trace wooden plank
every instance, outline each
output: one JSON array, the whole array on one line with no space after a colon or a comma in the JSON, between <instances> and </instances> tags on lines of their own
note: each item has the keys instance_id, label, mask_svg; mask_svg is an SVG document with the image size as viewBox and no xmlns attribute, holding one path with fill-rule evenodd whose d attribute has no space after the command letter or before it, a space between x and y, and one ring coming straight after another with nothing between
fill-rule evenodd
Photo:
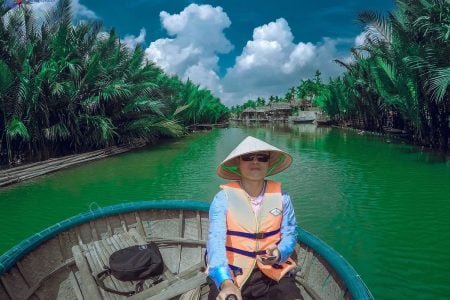
<instances>
[{"instance_id":1,"label":"wooden plank","mask_svg":"<svg viewBox=\"0 0 450 300\"><path fill-rule=\"evenodd\" d=\"M11 297L6 290L3 285L1 279L0 281L0 299L10 300L11 298Z\"/></svg>"},{"instance_id":2,"label":"wooden plank","mask_svg":"<svg viewBox=\"0 0 450 300\"><path fill-rule=\"evenodd\" d=\"M91 300L101 300L101 296L94 279L91 274L88 264L79 246L74 246L72 249L72 253L74 254L74 258L77 266L80 272L81 277L82 285L85 289L85 294L87 299Z\"/></svg>"},{"instance_id":3,"label":"wooden plank","mask_svg":"<svg viewBox=\"0 0 450 300\"><path fill-rule=\"evenodd\" d=\"M107 241L103 240L102 241L98 241L102 244L102 250L104 251L104 255L108 258L108 264L109 262L109 257L114 251L108 243ZM122 291L128 291L129 289L129 287L125 283L118 280L115 280L113 279L114 284L116 288ZM110 286L109 284L106 286Z\"/></svg>"},{"instance_id":4,"label":"wooden plank","mask_svg":"<svg viewBox=\"0 0 450 300\"><path fill-rule=\"evenodd\" d=\"M159 237L150 237L152 238L147 238L147 241L152 241L158 244L179 244L177 243L186 244L190 244L195 245L206 246L206 240L199 240L183 238L175 237L171 238Z\"/></svg>"},{"instance_id":5,"label":"wooden plank","mask_svg":"<svg viewBox=\"0 0 450 300\"><path fill-rule=\"evenodd\" d=\"M75 262L75 261L73 257L64 262L53 270L51 271L42 278L40 278L38 282L28 289L27 293L27 297L26 295L25 299L31 298L30 297L35 294L38 289L41 288L48 279L53 277L55 274L64 270L68 267L76 263Z\"/></svg>"},{"instance_id":6,"label":"wooden plank","mask_svg":"<svg viewBox=\"0 0 450 300\"><path fill-rule=\"evenodd\" d=\"M115 251L119 250L123 248L120 243L120 240L119 243L115 237L115 235L114 235L107 239L110 241L112 247L114 247Z\"/></svg>"},{"instance_id":7,"label":"wooden plank","mask_svg":"<svg viewBox=\"0 0 450 300\"><path fill-rule=\"evenodd\" d=\"M125 233L126 232L128 231L128 227L125 219L123 215L121 214L119 214L119 218L123 229Z\"/></svg>"},{"instance_id":8,"label":"wooden plank","mask_svg":"<svg viewBox=\"0 0 450 300\"><path fill-rule=\"evenodd\" d=\"M145 244L147 243L143 236L140 233L137 228L131 228L129 231L130 236L132 236L138 243L139 244Z\"/></svg>"},{"instance_id":9,"label":"wooden plank","mask_svg":"<svg viewBox=\"0 0 450 300\"><path fill-rule=\"evenodd\" d=\"M100 272L100 270L96 265L96 260L94 256L90 253L90 250L87 244L84 244L80 246L80 249L82 249L85 258L88 264L89 270L92 278L94 278L92 276L95 276L96 273ZM100 293L105 297L106 293L103 289L99 289ZM80 273L80 276L84 276L84 273Z\"/></svg>"},{"instance_id":10,"label":"wooden plank","mask_svg":"<svg viewBox=\"0 0 450 300\"><path fill-rule=\"evenodd\" d=\"M22 277L19 273L17 266L13 266L7 273L2 274L0 280L4 288L9 296L13 299L24 299L27 294L28 288L24 282Z\"/></svg>"},{"instance_id":11,"label":"wooden plank","mask_svg":"<svg viewBox=\"0 0 450 300\"><path fill-rule=\"evenodd\" d=\"M199 240L201 235L200 224L200 216L198 212L194 211L184 211L183 222L183 234L182 238L186 239ZM181 259L180 263L179 272L180 272L188 268L194 263L198 263L202 261L202 246L198 244L189 245L183 242L181 252Z\"/></svg>"},{"instance_id":12,"label":"wooden plank","mask_svg":"<svg viewBox=\"0 0 450 300\"><path fill-rule=\"evenodd\" d=\"M304 263L299 275L300 277L306 279L304 280L308 280L309 273L311 268L311 265L314 254L310 249L306 254Z\"/></svg>"},{"instance_id":13,"label":"wooden plank","mask_svg":"<svg viewBox=\"0 0 450 300\"><path fill-rule=\"evenodd\" d=\"M179 212L179 237L182 238L184 237L184 227L183 229L184 221L184 212L185 211L181 210ZM178 267L176 272L179 273L181 268L182 256L181 258L182 248L182 244L178 244L178 248L179 258Z\"/></svg>"},{"instance_id":14,"label":"wooden plank","mask_svg":"<svg viewBox=\"0 0 450 300\"><path fill-rule=\"evenodd\" d=\"M81 278L80 272L78 269L74 274L75 280L76 278L77 283L80 288L81 293L83 294L84 289L83 284ZM83 299L90 300L85 298L85 295L83 295Z\"/></svg>"},{"instance_id":15,"label":"wooden plank","mask_svg":"<svg viewBox=\"0 0 450 300\"><path fill-rule=\"evenodd\" d=\"M145 232L141 217L140 216L139 211L138 211L134 213L135 215L136 220L137 228L138 233L143 237L145 236Z\"/></svg>"},{"instance_id":16,"label":"wooden plank","mask_svg":"<svg viewBox=\"0 0 450 300\"><path fill-rule=\"evenodd\" d=\"M86 258L91 272L91 278L93 278L94 279L96 275L104 269L102 261L100 259L93 249L93 247L91 243L83 245L84 251L85 252L82 252ZM99 290L103 297L106 298L108 294L103 289L99 288ZM107 281L110 279L106 279Z\"/></svg>"},{"instance_id":17,"label":"wooden plank","mask_svg":"<svg viewBox=\"0 0 450 300\"><path fill-rule=\"evenodd\" d=\"M198 240L202 240L202 233L201 218L200 211L196 211L197 227L197 238ZM201 245L197 245L199 246L197 247L199 252L200 260L201 261L203 260L202 249Z\"/></svg>"},{"instance_id":18,"label":"wooden plank","mask_svg":"<svg viewBox=\"0 0 450 300\"><path fill-rule=\"evenodd\" d=\"M26 272L24 269L23 265L21 261L18 261L16 264L18 271L20 275L23 279L24 282L28 288L31 286L29 277L28 279L26 275L26 274L30 274L32 272ZM29 256L31 257L33 254L34 253L30 253ZM31 260L33 260L32 258Z\"/></svg>"},{"instance_id":19,"label":"wooden plank","mask_svg":"<svg viewBox=\"0 0 450 300\"><path fill-rule=\"evenodd\" d=\"M200 269L202 266L201 262L200 264L193 265L193 266L185 271L178 274L175 278L169 279L155 285L149 289L145 290L144 291L129 298L131 300L136 300L147 299L150 297L157 295L164 289L180 280L185 278L187 279L192 277L195 276L200 273Z\"/></svg>"},{"instance_id":20,"label":"wooden plank","mask_svg":"<svg viewBox=\"0 0 450 300\"><path fill-rule=\"evenodd\" d=\"M69 276L68 277L68 278L63 281L59 284L59 287L58 292L56 296L56 300L80 300L78 299L73 286ZM32 297L28 298L32 300Z\"/></svg>"},{"instance_id":21,"label":"wooden plank","mask_svg":"<svg viewBox=\"0 0 450 300\"><path fill-rule=\"evenodd\" d=\"M100 238L100 237L97 231L95 226L95 222L91 221L90 220L89 225L91 229L91 233L94 240L99 240Z\"/></svg>"},{"instance_id":22,"label":"wooden plank","mask_svg":"<svg viewBox=\"0 0 450 300\"><path fill-rule=\"evenodd\" d=\"M322 299L310 285L304 279L300 277L296 277L296 282L297 280L313 300L318 300Z\"/></svg>"},{"instance_id":23,"label":"wooden plank","mask_svg":"<svg viewBox=\"0 0 450 300\"><path fill-rule=\"evenodd\" d=\"M113 234L113 232L109 218L110 217L107 217L105 218L107 227L107 231L109 235L107 236L111 237Z\"/></svg>"},{"instance_id":24,"label":"wooden plank","mask_svg":"<svg viewBox=\"0 0 450 300\"><path fill-rule=\"evenodd\" d=\"M131 234L125 233L127 234L123 234L119 235L119 237L122 241L124 245L127 245L124 247L128 247L140 244L129 235Z\"/></svg>"},{"instance_id":25,"label":"wooden plank","mask_svg":"<svg viewBox=\"0 0 450 300\"><path fill-rule=\"evenodd\" d=\"M80 232L79 231L77 227L76 232L76 234L79 245L82 245L83 243L82 239L81 238Z\"/></svg>"},{"instance_id":26,"label":"wooden plank","mask_svg":"<svg viewBox=\"0 0 450 300\"><path fill-rule=\"evenodd\" d=\"M164 300L173 298L193 289L197 288L206 283L207 275L204 273L198 273L193 277L185 280L181 280L171 285L162 291L158 294L154 296L149 298L144 298L150 300Z\"/></svg>"},{"instance_id":27,"label":"wooden plank","mask_svg":"<svg viewBox=\"0 0 450 300\"><path fill-rule=\"evenodd\" d=\"M82 294L80 286L73 272L70 272L68 277L70 282L71 282L77 300L82 300L84 299Z\"/></svg>"},{"instance_id":28,"label":"wooden plank","mask_svg":"<svg viewBox=\"0 0 450 300\"><path fill-rule=\"evenodd\" d=\"M99 241L95 241L93 244L92 250L102 262L102 271L104 268L104 266L108 266L109 262L109 255L105 253L104 249L102 247L102 243ZM118 290L127 290L127 286L123 283L118 280L116 280L113 276L109 276L105 278L104 282L107 287ZM116 295L109 293L110 294L112 298L118 298Z\"/></svg>"}]
</instances>

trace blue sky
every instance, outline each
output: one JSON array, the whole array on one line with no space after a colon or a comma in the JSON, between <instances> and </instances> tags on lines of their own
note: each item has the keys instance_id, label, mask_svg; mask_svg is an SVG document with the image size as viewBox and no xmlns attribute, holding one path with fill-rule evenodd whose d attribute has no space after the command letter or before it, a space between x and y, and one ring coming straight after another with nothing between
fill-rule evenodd
<instances>
[{"instance_id":1,"label":"blue sky","mask_svg":"<svg viewBox=\"0 0 450 300\"><path fill-rule=\"evenodd\" d=\"M365 29L356 21L358 12L370 10L384 14L395 9L395 0L362 1L358 0L339 1L335 0L266 1L246 0L211 1L139 0L132 1L114 0L73 0L74 12L77 18L95 18L102 21L107 32L113 26L119 34L123 42L132 47L140 43L146 50L146 58L154 62L171 74L176 74L183 79L189 78L196 83L208 88L227 105L241 104L248 99L254 99L259 96L284 95L288 88L299 84L302 79L312 78L317 68L322 72L324 81L344 71L332 61L337 58L345 60L350 60L349 49L361 42Z\"/></svg>"}]
</instances>

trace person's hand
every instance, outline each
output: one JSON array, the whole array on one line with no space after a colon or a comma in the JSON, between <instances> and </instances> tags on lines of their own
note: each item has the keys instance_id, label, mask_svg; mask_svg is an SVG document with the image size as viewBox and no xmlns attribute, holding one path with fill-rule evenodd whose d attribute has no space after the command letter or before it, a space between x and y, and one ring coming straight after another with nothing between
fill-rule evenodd
<instances>
[{"instance_id":1,"label":"person's hand","mask_svg":"<svg viewBox=\"0 0 450 300\"><path fill-rule=\"evenodd\" d=\"M276 244L270 244L266 250L267 255L258 255L257 258L258 261L265 265L272 265L276 263L278 261L280 257L280 253Z\"/></svg>"},{"instance_id":2,"label":"person's hand","mask_svg":"<svg viewBox=\"0 0 450 300\"><path fill-rule=\"evenodd\" d=\"M242 300L242 298L241 293L239 289L234 283L232 280L225 280L221 285L220 292L217 297L216 300L226 300L227 296L231 295L232 294L236 296L237 300Z\"/></svg>"}]
</instances>

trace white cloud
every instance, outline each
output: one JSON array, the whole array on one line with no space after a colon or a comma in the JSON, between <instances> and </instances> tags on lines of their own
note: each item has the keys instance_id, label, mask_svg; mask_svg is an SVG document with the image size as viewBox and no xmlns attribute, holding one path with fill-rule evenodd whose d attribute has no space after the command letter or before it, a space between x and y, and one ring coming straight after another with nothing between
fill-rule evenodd
<instances>
[{"instance_id":1,"label":"white cloud","mask_svg":"<svg viewBox=\"0 0 450 300\"><path fill-rule=\"evenodd\" d=\"M259 96L266 97L273 95L284 95L290 87L298 85L302 79L311 78L317 69L321 70L323 79L339 74L342 70L332 61L339 55L336 46L339 41L327 38L316 44L300 42L294 43L294 37L288 24L285 19L281 18L268 24L255 28L253 34L253 40L248 41L241 54L236 59L235 65L228 69L222 83L224 92L222 96L223 102L228 105L239 104L249 99L254 99Z\"/></svg>"},{"instance_id":2,"label":"white cloud","mask_svg":"<svg viewBox=\"0 0 450 300\"><path fill-rule=\"evenodd\" d=\"M211 90L215 95L219 96L223 94L223 89L221 84L220 79L216 72L211 69L206 67L201 63L199 63L188 68L185 73L185 77L189 78L191 80L196 83L201 84L201 86L205 87Z\"/></svg>"},{"instance_id":3,"label":"white cloud","mask_svg":"<svg viewBox=\"0 0 450 300\"><path fill-rule=\"evenodd\" d=\"M95 14L96 13L85 6L86 5L80 4L79 0L72 0L72 9L73 15L75 19L96 19L99 17Z\"/></svg>"},{"instance_id":4,"label":"white cloud","mask_svg":"<svg viewBox=\"0 0 450 300\"><path fill-rule=\"evenodd\" d=\"M138 45L142 45L145 41L146 33L145 27L140 30L140 32L139 36L135 37L134 35L127 35L121 40L128 48L133 49Z\"/></svg>"},{"instance_id":5,"label":"white cloud","mask_svg":"<svg viewBox=\"0 0 450 300\"><path fill-rule=\"evenodd\" d=\"M364 44L367 38L368 34L368 32L366 31L361 32L357 37L356 37L354 42L355 46L356 47L360 46Z\"/></svg>"},{"instance_id":6,"label":"white cloud","mask_svg":"<svg viewBox=\"0 0 450 300\"><path fill-rule=\"evenodd\" d=\"M350 44L352 40L324 38L319 42L315 43L307 42L294 43L294 36L286 20L282 18L255 28L252 37L235 60L235 64L227 70L222 79L218 74L219 54L229 52L233 47L222 32L231 25L231 21L221 7L213 7L209 5L203 5L191 4L178 14L170 14L164 11L160 13L161 23L171 37L155 40L145 51L147 59L153 61L170 74L176 74L183 79L190 79L197 84L210 89L227 105L241 104L249 99L255 99L260 96L267 98L271 95L278 96L284 95L290 87L298 85L302 79L312 78L316 70L320 70L324 81L345 71L332 60L337 58L346 61L349 57L348 51L343 56L337 49L339 44ZM359 41L358 36L355 41Z\"/></svg>"},{"instance_id":7,"label":"white cloud","mask_svg":"<svg viewBox=\"0 0 450 300\"><path fill-rule=\"evenodd\" d=\"M38 2L32 2L26 5L31 9L33 13L33 17L35 18L37 27L40 27L40 25L51 11L57 4L57 0L41 0ZM98 18L96 14L91 10L86 7L86 6L79 3L79 0L72 0L71 6L74 19L94 19ZM9 11L5 14L4 18L8 18L10 14L15 12L19 8L16 6Z\"/></svg>"},{"instance_id":8,"label":"white cloud","mask_svg":"<svg viewBox=\"0 0 450 300\"><path fill-rule=\"evenodd\" d=\"M149 47L145 51L147 59L154 62L167 72L171 74L176 74L183 79L189 78L202 86L210 88L218 97L221 90L218 73L218 54L227 53L232 50L233 46L223 33L224 29L231 25L231 21L221 7L213 7L210 5L204 5L190 4L181 13L172 15L164 11L160 13L161 24L172 38L159 39L151 43Z\"/></svg>"},{"instance_id":9,"label":"white cloud","mask_svg":"<svg viewBox=\"0 0 450 300\"><path fill-rule=\"evenodd\" d=\"M94 11L90 10L84 4L80 4L79 0L72 0L71 4L72 12L74 19L94 19L98 18ZM33 2L29 4L34 13L37 18L44 17L50 10L56 6L57 2L56 0L43 0L39 2Z\"/></svg>"}]
</instances>

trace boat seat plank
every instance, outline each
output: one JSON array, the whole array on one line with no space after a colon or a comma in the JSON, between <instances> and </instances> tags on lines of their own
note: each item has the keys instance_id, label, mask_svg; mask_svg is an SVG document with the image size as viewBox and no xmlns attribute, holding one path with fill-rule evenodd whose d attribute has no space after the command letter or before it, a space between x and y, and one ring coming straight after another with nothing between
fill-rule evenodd
<instances>
[{"instance_id":1,"label":"boat seat plank","mask_svg":"<svg viewBox=\"0 0 450 300\"><path fill-rule=\"evenodd\" d=\"M176 275L174 278L168 279L155 285L148 289L144 290L144 291L129 298L131 300L143 300L160 294L163 290L167 290L169 286L175 285L180 281L187 280L201 274L205 275L205 283L206 281L206 274L200 271L200 270L204 263L200 263L194 265L186 270ZM189 290L198 286L195 286L187 290ZM201 284L197 285L200 286ZM164 298L169 299L170 298Z\"/></svg>"},{"instance_id":2,"label":"boat seat plank","mask_svg":"<svg viewBox=\"0 0 450 300\"><path fill-rule=\"evenodd\" d=\"M89 244L91 244L91 253L96 254L98 260L97 260L100 264L96 267L100 270L94 274L92 275L94 276L99 272L101 272L104 268L104 266L108 265L109 260L109 256L106 252L102 246L104 245L99 241L95 241ZM120 281L116 280L114 277L108 276L110 277L105 278L105 284L110 287L116 289L122 290L127 288L126 284L124 284ZM120 299L120 298L115 295L114 296L114 297ZM102 292L104 292L103 289Z\"/></svg>"},{"instance_id":3,"label":"boat seat plank","mask_svg":"<svg viewBox=\"0 0 450 300\"><path fill-rule=\"evenodd\" d=\"M206 283L207 275L201 272L192 277L184 280L180 280L171 285L156 295L146 299L151 300L162 300L169 299L173 298L193 289L197 288Z\"/></svg>"},{"instance_id":4,"label":"boat seat plank","mask_svg":"<svg viewBox=\"0 0 450 300\"><path fill-rule=\"evenodd\" d=\"M78 283L76 280L75 276L71 270L67 279L61 282L56 299L59 300L84 300L80 289Z\"/></svg>"},{"instance_id":5,"label":"boat seat plank","mask_svg":"<svg viewBox=\"0 0 450 300\"><path fill-rule=\"evenodd\" d=\"M147 243L146 239L139 234L136 228L132 228L127 232L118 233L99 241L94 241L87 244L78 245L74 246L75 251L79 251L82 255L88 271L81 272L82 277L86 277L86 276L95 281L94 277L108 265L109 261L109 256L116 251L130 246ZM125 282L118 280L111 275L104 280L106 286L121 291L127 291L134 290L136 282ZM168 280L175 281L179 279L180 277L172 273L165 264L163 276L164 282ZM122 299L125 297L107 292L102 289L97 287L97 292L101 294L102 298L113 299ZM145 280L144 287L148 289L152 287L153 279ZM200 264L194 268L198 271L202 265ZM81 284L81 291L83 291L83 287L89 285Z\"/></svg>"},{"instance_id":6,"label":"boat seat plank","mask_svg":"<svg viewBox=\"0 0 450 300\"><path fill-rule=\"evenodd\" d=\"M79 272L76 272L76 274L72 271L71 271L68 276L66 280L65 280L60 284L60 288L58 292L57 299L58 300L85 300L82 293L81 288L81 284L79 281Z\"/></svg>"},{"instance_id":7,"label":"boat seat plank","mask_svg":"<svg viewBox=\"0 0 450 300\"><path fill-rule=\"evenodd\" d=\"M82 278L89 277L88 281L95 284L95 279L93 278L109 264L109 256L116 251L131 246L145 243L145 239L141 237L140 240L136 237L137 231L132 235L128 232L119 233L100 241L94 241L90 243L81 245L77 245L73 247L72 251L79 252L83 259L78 260L81 262L83 260L87 264L84 267L85 271L80 273ZM111 275L104 280L106 286L121 291L130 291L135 289L135 282L125 282L118 280ZM124 296L114 294L105 291L95 285L98 294L100 294L107 299L124 299ZM149 287L152 281L150 279L145 285ZM85 283L81 286L87 286ZM90 297L86 297L86 299L90 299ZM79 270L78 262L76 260Z\"/></svg>"},{"instance_id":8,"label":"boat seat plank","mask_svg":"<svg viewBox=\"0 0 450 300\"><path fill-rule=\"evenodd\" d=\"M96 274L103 270L103 264L95 251L95 250L92 245L93 241L92 243L86 244L81 247L86 251L83 253L86 257L89 265L90 271L91 276L94 280ZM104 299L107 295L106 292L102 289L98 289ZM112 282L110 278L106 278L108 279L105 279L106 284L112 284ZM117 299L114 295L110 298ZM114 287L114 284L110 286Z\"/></svg>"},{"instance_id":9,"label":"boat seat plank","mask_svg":"<svg viewBox=\"0 0 450 300\"><path fill-rule=\"evenodd\" d=\"M105 284L110 287L113 287L119 290L123 290L124 291L128 289L128 285L118 280L114 280L114 278L112 277L108 277L110 278L105 279ZM102 247L101 248L104 253L105 257L109 257L115 250L113 250L108 242L108 238L107 240L104 240L100 241ZM108 282L108 281L113 284L111 286ZM109 260L110 259L106 260L109 261Z\"/></svg>"},{"instance_id":10,"label":"boat seat plank","mask_svg":"<svg viewBox=\"0 0 450 300\"><path fill-rule=\"evenodd\" d=\"M69 275L69 281L70 281L72 286L77 300L82 300L84 299L81 291L80 285L74 273L72 272L70 272Z\"/></svg>"},{"instance_id":11,"label":"boat seat plank","mask_svg":"<svg viewBox=\"0 0 450 300\"><path fill-rule=\"evenodd\" d=\"M191 239L187 238L173 237L168 238L166 237L150 237L146 239L148 240L146 241L152 241L158 244L188 244L195 245L206 246L206 241L204 240Z\"/></svg>"},{"instance_id":12,"label":"boat seat plank","mask_svg":"<svg viewBox=\"0 0 450 300\"><path fill-rule=\"evenodd\" d=\"M84 290L83 294L86 295L86 298L94 300L100 300L102 299L98 288L93 277L92 277L86 257L82 253L82 249L77 245L72 247L72 252L74 256L76 264L79 270L82 287Z\"/></svg>"}]
</instances>

